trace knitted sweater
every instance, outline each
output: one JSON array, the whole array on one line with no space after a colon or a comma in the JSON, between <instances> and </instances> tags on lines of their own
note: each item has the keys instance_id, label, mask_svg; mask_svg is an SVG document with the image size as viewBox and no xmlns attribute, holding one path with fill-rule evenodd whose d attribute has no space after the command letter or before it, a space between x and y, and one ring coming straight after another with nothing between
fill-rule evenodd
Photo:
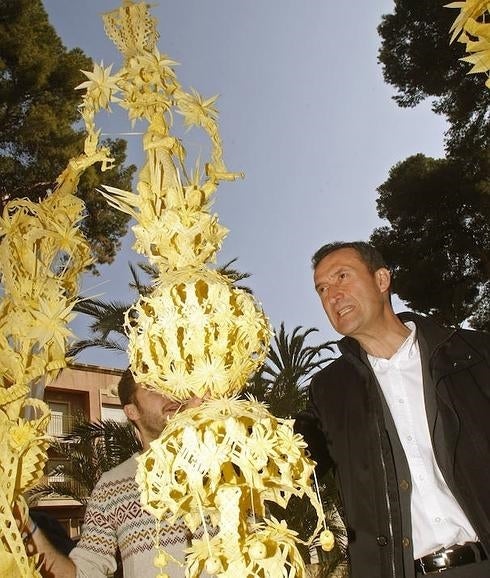
<instances>
[{"instance_id":1,"label":"knitted sweater","mask_svg":"<svg viewBox=\"0 0 490 578\"><path fill-rule=\"evenodd\" d=\"M153 563L156 552L154 545L156 526L156 519L142 509L140 502L140 492L135 480L137 464L135 454L125 462L102 475L93 492L88 503L80 540L76 548L71 551L70 556L77 568L77 578L97 578L112 576L116 568L115 553L119 546L123 565L124 578L152 578L157 576L158 570ZM187 546L190 534L183 522L170 526L161 522L160 545L168 553L180 561L184 561L184 550ZM184 578L184 568L170 561L164 570L171 578Z\"/></svg>"}]
</instances>

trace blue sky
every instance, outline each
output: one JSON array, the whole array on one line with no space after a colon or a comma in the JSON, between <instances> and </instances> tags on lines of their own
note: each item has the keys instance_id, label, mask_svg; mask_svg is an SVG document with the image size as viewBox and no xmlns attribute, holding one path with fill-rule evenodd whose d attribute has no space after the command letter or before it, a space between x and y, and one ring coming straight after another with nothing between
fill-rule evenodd
<instances>
[{"instance_id":1,"label":"blue sky","mask_svg":"<svg viewBox=\"0 0 490 578\"><path fill-rule=\"evenodd\" d=\"M222 263L238 256L237 268L253 274L248 283L276 328L282 320L289 331L298 325L320 329L315 341L338 338L330 328L313 289L310 257L321 244L336 240L367 240L374 228L383 224L376 214L376 188L385 181L392 165L417 152L436 157L443 156L444 119L432 113L428 102L413 109L400 109L392 99L395 90L384 83L377 57L380 41L376 29L383 14L393 11L392 1L337 3L318 0L177 0L170 2L161 1L152 9L159 22L159 49L181 64L176 71L184 88L193 87L205 96L220 95L218 104L226 164L230 170L245 172L244 181L223 184L218 189L214 206L222 224L231 230L217 259ZM118 6L117 0L87 0L81 1L43 0L51 22L68 48L79 46L96 61L119 68L122 59L104 32L100 14ZM132 300L127 285L129 278L128 261L139 262L143 258L131 253L132 235L130 231L114 265L102 267L100 278L85 277L84 288L90 295L103 293L106 299ZM125 356L94 350L79 358L83 362L118 367L126 366ZM133 136L129 138L129 161L142 167L141 137ZM104 130L113 135L129 130L124 116L117 114L104 125ZM87 335L81 319L72 326L81 338ZM190 147L199 152L199 139L190 133Z\"/></svg>"}]
</instances>

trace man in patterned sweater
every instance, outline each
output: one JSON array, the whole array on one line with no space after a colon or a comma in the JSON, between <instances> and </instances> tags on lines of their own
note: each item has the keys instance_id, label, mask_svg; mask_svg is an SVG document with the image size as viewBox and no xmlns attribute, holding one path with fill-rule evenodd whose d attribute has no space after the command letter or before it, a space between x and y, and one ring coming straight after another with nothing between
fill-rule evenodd
<instances>
[{"instance_id":1,"label":"man in patterned sweater","mask_svg":"<svg viewBox=\"0 0 490 578\"><path fill-rule=\"evenodd\" d=\"M124 578L150 578L157 575L158 571L153 562L157 553L154 547L156 526L156 519L140 507L140 492L135 480L137 464L135 454L123 463L102 475L90 497L79 543L70 553L69 557L64 556L53 547L39 528L30 520L24 537L44 558L44 573L55 578L100 578L110 576L117 570L116 555L118 548L122 559ZM181 409L199 404L201 400L191 399L185 406L136 384L129 368L123 375L118 386L120 401L126 415L136 428L144 450L148 449L149 443L159 436L169 418ZM160 544L168 554L180 561L184 559L184 551L192 537L183 523L171 526L161 522ZM184 577L184 570L179 564L170 562L165 570L170 578Z\"/></svg>"}]
</instances>

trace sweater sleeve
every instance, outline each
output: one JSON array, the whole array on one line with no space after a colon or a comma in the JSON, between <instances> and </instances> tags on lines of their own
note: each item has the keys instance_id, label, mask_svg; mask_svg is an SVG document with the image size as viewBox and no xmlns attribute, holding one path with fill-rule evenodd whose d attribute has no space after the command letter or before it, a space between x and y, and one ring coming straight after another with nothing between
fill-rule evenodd
<instances>
[{"instance_id":1,"label":"sweater sleeve","mask_svg":"<svg viewBox=\"0 0 490 578\"><path fill-rule=\"evenodd\" d=\"M108 506L108 498L114 491L113 483L105 481L103 476L93 491L88 503L80 540L77 546L71 551L70 556L77 568L77 578L101 578L113 575L117 566L115 557L117 548L116 526Z\"/></svg>"}]
</instances>

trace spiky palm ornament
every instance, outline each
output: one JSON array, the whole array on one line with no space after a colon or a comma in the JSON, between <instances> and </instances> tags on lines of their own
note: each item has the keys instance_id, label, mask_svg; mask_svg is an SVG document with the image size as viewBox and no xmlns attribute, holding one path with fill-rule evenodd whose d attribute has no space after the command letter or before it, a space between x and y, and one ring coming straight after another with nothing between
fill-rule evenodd
<instances>
[{"instance_id":1,"label":"spiky palm ornament","mask_svg":"<svg viewBox=\"0 0 490 578\"><path fill-rule=\"evenodd\" d=\"M40 383L49 384L66 365L65 352L70 333L67 325L73 316L72 309L78 299L79 275L92 261L89 246L78 229L84 210L83 202L74 195L80 176L87 167L100 161L104 170L112 165L106 148L98 148L92 134L85 140L85 152L70 161L65 171L58 177L53 190L43 201L36 203L23 198L7 202L0 220L0 278L1 284L0 317L0 575L7 577L39 577L37 556L27 556L22 539L21 529L26 523L28 512L23 493L33 487L42 477L47 455L48 439L46 434L50 416L48 406L38 399L31 398L32 392Z\"/></svg>"},{"instance_id":2,"label":"spiky palm ornament","mask_svg":"<svg viewBox=\"0 0 490 578\"><path fill-rule=\"evenodd\" d=\"M276 419L262 405L253 400L236 399L251 374L261 365L267 354L271 332L267 319L251 295L233 286L230 280L209 267L227 232L210 212L212 196L221 180L235 180L239 175L228 172L222 160L222 144L216 121L215 98L203 99L197 92L184 92L176 77L172 60L158 51L156 24L145 3L124 2L122 7L103 16L106 32L125 57L122 69L113 75L110 67L97 66L80 87L86 89L81 110L90 136L96 141L95 114L114 101L127 110L130 120L147 123L143 141L147 161L139 174L137 194L105 186L104 195L112 205L134 217L135 250L143 254L160 270L151 295L141 297L126 313L125 326L129 339L128 349L132 372L137 382L180 401L195 396L207 399L200 407L177 415L140 459L137 477L141 489L143 506L159 521L183 519L191 531L204 524L204 540L194 541L187 554L186 576L199 576L204 568L208 574L223 577L303 577L305 568L296 546L299 539L284 523L267 517L266 500L286 506L291 495L308 495L318 512L317 534L324 523L322 508L309 480L315 464L304 455L305 442L293 432L291 421ZM181 141L170 134L174 112L183 115L184 125L201 127L211 140L210 161L202 168L197 165L191 178L185 177L185 149ZM158 556L154 559L162 577L167 563L184 563L169 558L157 542ZM204 522L210 518L219 531L211 537ZM331 534L325 529L323 536L326 547L330 547Z\"/></svg>"},{"instance_id":3,"label":"spiky palm ornament","mask_svg":"<svg viewBox=\"0 0 490 578\"><path fill-rule=\"evenodd\" d=\"M490 14L490 6L487 0L460 0L446 4L446 7L458 9L459 13L452 25L450 30L451 34L450 42L456 40L464 45L468 55L460 59L473 65L468 74L482 73L486 74L487 78L485 86L490 89L490 24L488 21Z\"/></svg>"}]
</instances>

